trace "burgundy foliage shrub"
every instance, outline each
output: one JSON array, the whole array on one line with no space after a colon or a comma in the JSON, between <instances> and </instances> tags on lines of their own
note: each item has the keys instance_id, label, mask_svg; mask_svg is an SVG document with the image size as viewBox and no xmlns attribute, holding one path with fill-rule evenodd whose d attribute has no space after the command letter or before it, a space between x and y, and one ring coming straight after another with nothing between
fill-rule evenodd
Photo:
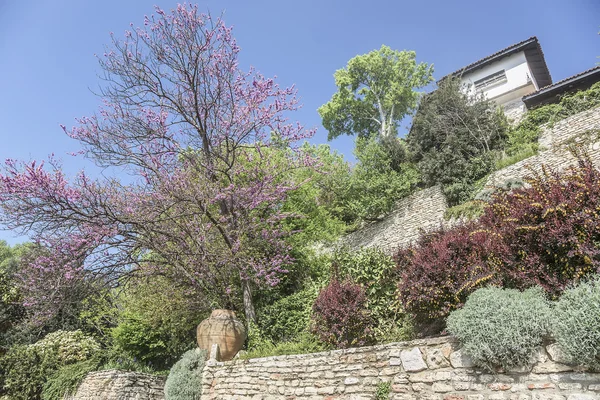
<instances>
[{"instance_id":1,"label":"burgundy foliage shrub","mask_svg":"<svg viewBox=\"0 0 600 400\"><path fill-rule=\"evenodd\" d=\"M494 232L503 242L502 251L496 254L502 266L502 278L504 286L523 289L535 285L542 286L552 297L560 294L566 286L586 275L600 270L600 220L598 216L600 209L600 171L593 166L589 160L581 159L577 167L571 168L563 175L546 171L528 180L530 188L498 193L479 221L483 228Z\"/></svg>"},{"instance_id":2,"label":"burgundy foliage shrub","mask_svg":"<svg viewBox=\"0 0 600 400\"><path fill-rule=\"evenodd\" d=\"M566 286L586 275L600 271L600 221L597 216L600 211L600 172L587 160L581 159L578 165L560 175L546 170L526 180L531 187L497 192L479 220L450 229L442 229L425 235L411 248L398 251L396 262L401 273L400 296L406 310L422 320L431 320L446 317L450 311L461 306L471 292L482 286L491 285L522 289L538 285L553 297L560 294Z\"/></svg>"},{"instance_id":3,"label":"burgundy foliage shrub","mask_svg":"<svg viewBox=\"0 0 600 400\"><path fill-rule=\"evenodd\" d=\"M421 236L416 245L411 248L400 250L396 257L396 262L401 272L400 297L406 311L416 316L418 320L431 320L443 317L465 301L470 293L485 284L498 283L497 266L493 257L488 257L489 249L496 245L493 235L477 228L477 223L470 223L451 229L442 228Z\"/></svg>"},{"instance_id":4,"label":"burgundy foliage shrub","mask_svg":"<svg viewBox=\"0 0 600 400\"><path fill-rule=\"evenodd\" d=\"M314 333L324 342L339 348L345 348L365 345L372 342L372 336L371 327L373 323L372 318L367 309L367 299L363 288L348 279L342 282L334 278L319 294L313 306L312 327Z\"/></svg>"}]
</instances>

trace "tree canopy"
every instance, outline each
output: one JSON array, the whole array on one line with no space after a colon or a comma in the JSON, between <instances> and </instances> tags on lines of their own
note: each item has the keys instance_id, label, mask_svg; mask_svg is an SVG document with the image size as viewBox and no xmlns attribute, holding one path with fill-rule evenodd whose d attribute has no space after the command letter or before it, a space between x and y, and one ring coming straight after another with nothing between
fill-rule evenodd
<instances>
[{"instance_id":1,"label":"tree canopy","mask_svg":"<svg viewBox=\"0 0 600 400\"><path fill-rule=\"evenodd\" d=\"M366 137L378 132L381 138L396 136L398 123L416 107L419 95L416 90L425 86L432 81L433 65L416 62L416 53L412 51L397 51L383 45L380 49L352 58L344 69L337 70L334 75L337 91L328 102L318 109L323 125L328 131L328 139L330 140L344 134Z\"/></svg>"},{"instance_id":2,"label":"tree canopy","mask_svg":"<svg viewBox=\"0 0 600 400\"><path fill-rule=\"evenodd\" d=\"M78 119L78 125L64 132L81 143L83 154L101 167L120 167L134 179L92 178L82 172L73 180L67 179L56 159L45 163L8 161L0 175L0 222L12 229L27 234L48 250L31 262L31 268L37 272L27 285L43 289L47 285L66 287L91 275L106 283L114 282L133 271L149 274L157 273L190 282L200 291L210 294L214 305L240 309L241 298L247 319L254 319L251 284L276 285L291 260L280 224L285 215L278 206L296 185L281 178L279 166L270 160L265 149L284 144L289 147L287 168L310 165L310 159L293 146L295 142L310 137L314 132L287 120L287 113L298 108L294 88L280 88L273 79L264 77L254 70L242 71L238 65L239 50L230 28L220 19L199 13L196 6L180 5L169 13L157 7L153 15L145 18L144 26L127 31L123 40L112 37L112 44L99 59L103 81L100 94L103 105L98 114ZM28 302L47 301L39 298ZM53 288L52 293L63 293Z\"/></svg>"},{"instance_id":3,"label":"tree canopy","mask_svg":"<svg viewBox=\"0 0 600 400\"><path fill-rule=\"evenodd\" d=\"M497 151L504 148L508 126L504 114L496 109L496 104L480 96L472 96L462 91L459 79L445 79L440 85L438 89L424 97L414 118L412 127L406 139L414 161L418 163L424 182L429 185L441 184L450 203L455 204L468 200L472 193L474 183L492 171Z\"/></svg>"}]
</instances>

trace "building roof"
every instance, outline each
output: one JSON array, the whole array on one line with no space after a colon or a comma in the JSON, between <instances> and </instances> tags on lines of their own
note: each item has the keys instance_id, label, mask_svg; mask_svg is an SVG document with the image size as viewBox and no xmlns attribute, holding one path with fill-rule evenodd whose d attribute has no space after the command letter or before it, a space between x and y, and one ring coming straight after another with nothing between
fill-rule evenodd
<instances>
[{"instance_id":1,"label":"building roof","mask_svg":"<svg viewBox=\"0 0 600 400\"><path fill-rule=\"evenodd\" d=\"M526 104L527 108L535 107L536 105L553 102L559 96L567 92L574 90L583 90L588 88L595 83L600 81L600 65L599 65L550 85L545 86L530 94L523 96L522 100Z\"/></svg>"},{"instance_id":2,"label":"building roof","mask_svg":"<svg viewBox=\"0 0 600 400\"><path fill-rule=\"evenodd\" d=\"M464 74L484 67L512 54L524 51L528 63L538 87L544 87L552 84L552 79L544 57L544 55L537 37L533 36L521 42L512 45L495 53L481 59L445 76L438 81L438 84L446 78L451 77L460 76Z\"/></svg>"}]
</instances>

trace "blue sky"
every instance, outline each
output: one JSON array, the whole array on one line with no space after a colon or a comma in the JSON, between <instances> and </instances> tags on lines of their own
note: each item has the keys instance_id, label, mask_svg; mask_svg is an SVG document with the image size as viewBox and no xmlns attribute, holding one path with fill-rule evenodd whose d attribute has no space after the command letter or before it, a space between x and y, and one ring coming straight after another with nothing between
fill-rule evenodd
<instances>
[{"instance_id":1,"label":"blue sky","mask_svg":"<svg viewBox=\"0 0 600 400\"><path fill-rule=\"evenodd\" d=\"M296 84L305 107L294 117L307 126L319 128L313 142L326 143L327 132L321 127L316 109L329 100L335 89L332 74L355 55L366 53L385 44L394 49L416 50L418 60L434 64L437 78L528 37L537 36L542 46L553 80L557 81L592 67L600 60L600 0L506 0L501 2L432 0L428 1L372 0L368 2L335 0L263 1L199 1L200 8L219 15L223 10L226 23L234 26L234 34L242 50L240 55L242 66L252 65L267 76L277 75L281 86ZM78 149L77 143L66 137L58 124L73 125L75 117L93 114L100 102L90 91L97 87L99 70L94 54L102 53L112 31L119 37L130 23L141 24L144 15L152 13L154 3L168 10L176 5L176 1L116 0L91 1L79 0L0 0L0 159L45 159L51 152L63 159L66 170L71 173L86 167L85 160L66 155ZM332 147L347 155L352 153L353 138L341 138L331 143ZM13 243L20 241L8 232L0 232L0 238Z\"/></svg>"}]
</instances>

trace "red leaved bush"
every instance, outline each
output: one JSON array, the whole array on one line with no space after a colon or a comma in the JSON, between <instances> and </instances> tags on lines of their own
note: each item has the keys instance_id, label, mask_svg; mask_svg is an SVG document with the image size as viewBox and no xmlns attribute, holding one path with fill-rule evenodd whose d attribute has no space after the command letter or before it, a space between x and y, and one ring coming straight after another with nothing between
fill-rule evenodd
<instances>
[{"instance_id":1,"label":"red leaved bush","mask_svg":"<svg viewBox=\"0 0 600 400\"><path fill-rule=\"evenodd\" d=\"M450 229L442 229L425 235L411 248L399 251L395 259L401 272L400 296L406 310L422 320L442 318L465 301L468 295L480 286L491 284L521 289L540 284L551 296L557 295L569 284L583 276L600 270L600 174L589 160L581 159L578 165L561 174L546 171L528 178L529 188L497 192L478 221Z\"/></svg>"},{"instance_id":2,"label":"red leaved bush","mask_svg":"<svg viewBox=\"0 0 600 400\"><path fill-rule=\"evenodd\" d=\"M494 258L488 262L488 249L495 244L493 236L486 232L477 229L476 222L451 229L442 228L422 236L414 247L399 251L396 257L397 264L401 271L400 297L405 309L421 319L433 319L444 317L458 305L463 303L471 292L485 284L498 283Z\"/></svg>"},{"instance_id":3,"label":"red leaved bush","mask_svg":"<svg viewBox=\"0 0 600 400\"><path fill-rule=\"evenodd\" d=\"M551 295L555 296L562 292L566 286L585 275L598 271L600 267L600 220L598 216L600 209L600 171L593 166L589 160L581 159L577 167L572 168L563 175L553 172L545 172L529 179L530 188L498 193L479 221L483 228L494 232L503 241L503 251L496 254L502 265L502 276L504 287L524 288L539 284Z\"/></svg>"},{"instance_id":4,"label":"red leaved bush","mask_svg":"<svg viewBox=\"0 0 600 400\"><path fill-rule=\"evenodd\" d=\"M313 306L312 329L319 339L338 348L345 348L365 345L372 342L372 336L371 327L373 323L372 318L367 308L367 299L363 288L357 284L348 279L342 282L334 278L328 286L321 290Z\"/></svg>"}]
</instances>

